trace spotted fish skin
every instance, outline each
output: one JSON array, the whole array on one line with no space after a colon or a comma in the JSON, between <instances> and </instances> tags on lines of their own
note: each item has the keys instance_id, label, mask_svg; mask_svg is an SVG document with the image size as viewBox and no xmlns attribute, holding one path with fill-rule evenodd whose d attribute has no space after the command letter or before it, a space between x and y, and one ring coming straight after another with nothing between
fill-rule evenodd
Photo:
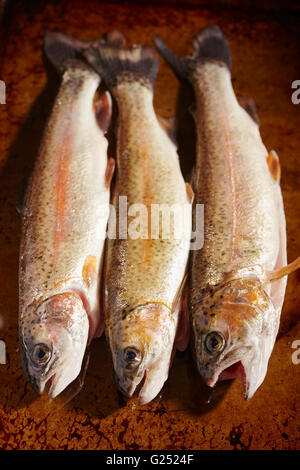
<instances>
[{"instance_id":1,"label":"spotted fish skin","mask_svg":"<svg viewBox=\"0 0 300 470\"><path fill-rule=\"evenodd\" d=\"M194 173L195 200L205 205L205 232L203 249L194 252L192 257L191 302L199 296L199 289L205 289L207 285L214 286L223 282L230 273L248 269L250 273L257 265L270 272L274 268L280 247L278 214L275 195L278 184L272 178L266 160L268 153L260 138L258 127L244 109L239 106L232 89L228 69L217 64L207 63L195 71L194 85L196 94L196 105L195 120L197 124L197 160Z\"/></svg>"},{"instance_id":2,"label":"spotted fish skin","mask_svg":"<svg viewBox=\"0 0 300 470\"><path fill-rule=\"evenodd\" d=\"M101 78L90 68L77 60L68 65L63 73L60 88L44 133L36 163L27 192L22 218L22 230L19 271L19 331L22 359L25 372L33 387L40 393L44 391L46 382L52 379L49 396L56 396L78 375L87 343L97 334L101 334L104 320L99 307L99 280L109 207L109 186L107 180L107 141L98 124L93 104L94 96ZM50 357L47 364L39 364L32 358L37 344L46 345L47 353ZM100 111L109 121L111 104L108 92L100 100Z\"/></svg>"},{"instance_id":3,"label":"spotted fish skin","mask_svg":"<svg viewBox=\"0 0 300 470\"><path fill-rule=\"evenodd\" d=\"M151 204L166 204L170 205L188 203L185 183L182 177L175 147L162 128L155 114L152 103L152 90L137 82L119 85L113 92L118 101L119 113L117 136L117 178L113 196L114 206L118 206L119 196L127 196L128 207L136 203L143 203L150 214ZM110 295L106 297L106 311L113 311L123 315L125 310L131 309L149 302L156 302L166 305L170 310L184 275L187 258L188 236L183 240L116 240L108 242L106 285L109 285ZM190 232L189 227L186 233Z\"/></svg>"},{"instance_id":4,"label":"spotted fish skin","mask_svg":"<svg viewBox=\"0 0 300 470\"><path fill-rule=\"evenodd\" d=\"M106 73L105 79L117 102L118 110L118 118L116 135L117 145L117 171L116 182L113 192L113 204L116 209L117 227L120 223L119 196L127 198L129 228L134 218L129 213L134 204L142 204L149 214L147 235L143 238L134 239L129 236L125 240L119 236L114 240L108 239L105 261L105 286L104 301L106 334L111 348L117 383L120 389L128 396L132 395L140 382L145 379L138 398L141 403L147 403L156 396L167 379L179 316L179 308L176 302L182 286L188 258L191 229L191 200L181 173L176 147L164 130L155 113L153 106L153 87L157 66L157 59L151 47L117 48L111 47L101 48L86 56L100 73ZM181 207L187 206L187 215L182 237L176 240L172 233L170 239L162 239L161 227L157 239L151 239L150 228L151 204L165 204L169 207L176 203ZM126 362L125 352L129 348L135 352L137 364ZM109 57L111 69L105 60Z\"/></svg>"},{"instance_id":5,"label":"spotted fish skin","mask_svg":"<svg viewBox=\"0 0 300 470\"><path fill-rule=\"evenodd\" d=\"M192 185L195 193L194 203L204 204L204 245L202 249L191 253L188 301L193 334L192 343L198 370L208 385L213 386L219 378L231 378L241 374L246 398L250 398L263 381L266 374L268 361L276 338L286 285L286 278L272 284L267 276L269 272L280 268L286 264L286 247L285 218L279 182L280 167L275 153L268 153L261 139L258 125L239 104L232 87L230 74L231 60L229 47L220 29L214 26L205 28L193 40L195 50L192 56L180 59L166 47L160 39L156 40L158 49L179 75L188 79L193 84L196 104L194 114L197 135L196 156Z\"/></svg>"}]
</instances>

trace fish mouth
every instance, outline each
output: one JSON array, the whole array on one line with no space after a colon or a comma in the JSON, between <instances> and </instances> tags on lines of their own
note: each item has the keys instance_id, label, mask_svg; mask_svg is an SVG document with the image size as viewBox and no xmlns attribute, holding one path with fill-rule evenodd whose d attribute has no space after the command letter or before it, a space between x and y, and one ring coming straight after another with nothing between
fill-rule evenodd
<instances>
[{"instance_id":1,"label":"fish mouth","mask_svg":"<svg viewBox=\"0 0 300 470\"><path fill-rule=\"evenodd\" d=\"M156 373L153 374L153 370L150 368L144 371L143 375L139 379L134 382L126 389L119 384L119 388L125 397L129 398L133 396L134 394L138 396L138 403L142 405L146 404L152 401L158 394L163 386L165 381L167 377L160 378L160 380L157 380Z\"/></svg>"},{"instance_id":2,"label":"fish mouth","mask_svg":"<svg viewBox=\"0 0 300 470\"><path fill-rule=\"evenodd\" d=\"M40 383L39 385L35 385L34 387L37 392L40 395L47 394L49 398L53 398L52 394L55 383L56 374L54 373L50 378L45 381Z\"/></svg>"},{"instance_id":3,"label":"fish mouth","mask_svg":"<svg viewBox=\"0 0 300 470\"><path fill-rule=\"evenodd\" d=\"M145 370L142 379L137 385L135 389L135 393L137 393L139 395L144 386L145 382L146 382L147 374L147 370Z\"/></svg>"},{"instance_id":4,"label":"fish mouth","mask_svg":"<svg viewBox=\"0 0 300 470\"><path fill-rule=\"evenodd\" d=\"M53 374L51 378L47 381L45 387L45 391L48 395L49 398L55 398L56 395L57 397L57 393L55 393L56 381L55 382L56 376L56 374Z\"/></svg>"},{"instance_id":5,"label":"fish mouth","mask_svg":"<svg viewBox=\"0 0 300 470\"><path fill-rule=\"evenodd\" d=\"M225 357L223 361L216 365L214 370L209 374L201 374L205 382L208 386L213 387L220 381L231 380L240 377L243 385L244 397L246 401L250 400L263 382L267 372L268 361L269 357L269 350L263 351L254 344L234 349L231 353L232 357Z\"/></svg>"},{"instance_id":6,"label":"fish mouth","mask_svg":"<svg viewBox=\"0 0 300 470\"><path fill-rule=\"evenodd\" d=\"M249 384L247 380L247 376L245 367L242 361L238 360L233 363L214 375L206 382L208 386L213 387L219 382L223 381L230 380L240 377L242 381L244 391L244 395L246 400L250 397L248 397L249 388Z\"/></svg>"},{"instance_id":7,"label":"fish mouth","mask_svg":"<svg viewBox=\"0 0 300 470\"><path fill-rule=\"evenodd\" d=\"M246 374L245 369L241 361L238 361L233 364L222 371L219 375L218 381L221 381L234 379L238 377L241 377L244 388L245 390L246 382Z\"/></svg>"},{"instance_id":8,"label":"fish mouth","mask_svg":"<svg viewBox=\"0 0 300 470\"><path fill-rule=\"evenodd\" d=\"M130 398L136 393L138 394L141 390L145 382L146 378L147 371L145 370L143 374L139 378L135 380L127 387L122 386L119 379L117 377L117 384L120 391L126 398Z\"/></svg>"}]
</instances>

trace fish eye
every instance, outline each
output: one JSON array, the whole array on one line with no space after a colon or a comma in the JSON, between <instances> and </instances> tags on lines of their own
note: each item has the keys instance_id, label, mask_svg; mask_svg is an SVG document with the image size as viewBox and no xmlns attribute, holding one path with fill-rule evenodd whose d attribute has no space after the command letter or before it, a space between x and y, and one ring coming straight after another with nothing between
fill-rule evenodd
<instances>
[{"instance_id":1,"label":"fish eye","mask_svg":"<svg viewBox=\"0 0 300 470\"><path fill-rule=\"evenodd\" d=\"M225 340L224 336L220 333L213 331L206 336L205 341L205 347L208 353L213 354L219 353L224 349L226 341Z\"/></svg>"},{"instance_id":2,"label":"fish eye","mask_svg":"<svg viewBox=\"0 0 300 470\"><path fill-rule=\"evenodd\" d=\"M50 359L51 355L51 351L49 347L45 344L41 343L37 344L36 344L33 350L33 354L32 355L34 363L39 366L45 365Z\"/></svg>"},{"instance_id":3,"label":"fish eye","mask_svg":"<svg viewBox=\"0 0 300 470\"><path fill-rule=\"evenodd\" d=\"M133 369L138 366L141 361L142 357L142 355L140 351L133 347L128 347L126 348L125 348L123 353L124 355L124 359L126 363L126 368L129 369Z\"/></svg>"}]
</instances>

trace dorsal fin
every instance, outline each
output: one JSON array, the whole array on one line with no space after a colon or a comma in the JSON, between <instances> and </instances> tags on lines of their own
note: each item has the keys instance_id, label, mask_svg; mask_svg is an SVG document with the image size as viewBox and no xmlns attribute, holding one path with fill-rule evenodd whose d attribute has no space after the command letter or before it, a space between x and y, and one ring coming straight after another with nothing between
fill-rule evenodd
<instances>
[{"instance_id":1,"label":"dorsal fin","mask_svg":"<svg viewBox=\"0 0 300 470\"><path fill-rule=\"evenodd\" d=\"M178 146L177 139L176 131L177 129L177 122L175 117L166 117L158 116L158 119L160 123L166 132L170 139L176 146L177 147Z\"/></svg>"},{"instance_id":2,"label":"dorsal fin","mask_svg":"<svg viewBox=\"0 0 300 470\"><path fill-rule=\"evenodd\" d=\"M260 121L257 112L256 104L252 97L241 96L237 98L240 105L250 116L253 120L258 126L260 125Z\"/></svg>"}]
</instances>

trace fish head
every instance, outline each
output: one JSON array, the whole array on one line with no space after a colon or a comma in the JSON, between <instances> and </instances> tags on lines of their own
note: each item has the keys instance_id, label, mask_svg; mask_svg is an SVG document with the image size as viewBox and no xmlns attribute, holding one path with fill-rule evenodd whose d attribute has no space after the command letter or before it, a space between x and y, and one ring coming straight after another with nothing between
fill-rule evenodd
<instances>
[{"instance_id":1,"label":"fish head","mask_svg":"<svg viewBox=\"0 0 300 470\"><path fill-rule=\"evenodd\" d=\"M201 301L193 307L193 349L198 370L207 385L213 387L220 380L232 379L238 376L242 378L245 400L250 399L263 381L266 375L268 362L275 342L279 324L279 320L269 295L259 280L253 279L235 279L222 286L212 289L204 294Z\"/></svg>"},{"instance_id":2,"label":"fish head","mask_svg":"<svg viewBox=\"0 0 300 470\"><path fill-rule=\"evenodd\" d=\"M176 329L176 313L174 314L166 306L159 304L148 304L137 308L127 313L125 317L109 332L110 343L115 374L116 382L120 390L125 396L130 397L138 390L139 398L139 403L143 404L149 402L154 399L161 389L168 376Z\"/></svg>"},{"instance_id":3,"label":"fish head","mask_svg":"<svg viewBox=\"0 0 300 470\"><path fill-rule=\"evenodd\" d=\"M79 374L87 343L89 327L87 314L80 296L74 293L65 292L51 297L37 305L32 305L27 308L32 310L21 318L19 330L22 361L25 373L33 389L40 394L47 393L50 399L60 394Z\"/></svg>"}]
</instances>

